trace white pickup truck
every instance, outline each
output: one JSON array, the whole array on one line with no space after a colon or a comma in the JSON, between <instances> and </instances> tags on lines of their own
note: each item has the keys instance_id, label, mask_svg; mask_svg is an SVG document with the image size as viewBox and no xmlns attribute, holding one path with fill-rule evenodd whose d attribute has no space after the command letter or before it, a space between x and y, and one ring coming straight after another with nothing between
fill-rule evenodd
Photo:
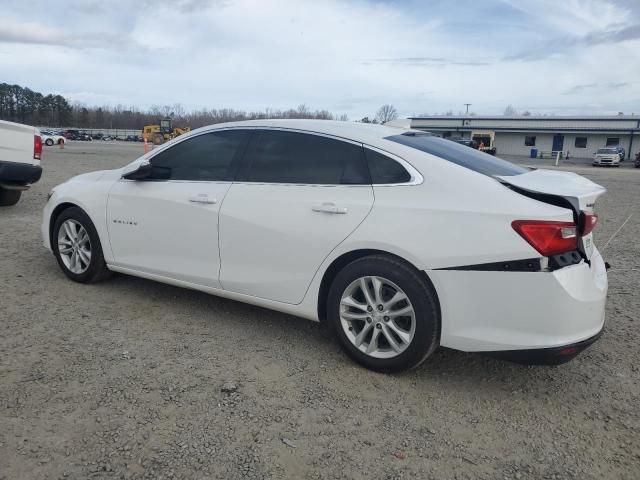
<instances>
[{"instance_id":1,"label":"white pickup truck","mask_svg":"<svg viewBox=\"0 0 640 480\"><path fill-rule=\"evenodd\" d=\"M42 173L40 162L42 151L42 142L39 130L31 126L4 121L0 121L0 206L6 206L15 205L20 198L22 191L28 189L30 185L38 181Z\"/></svg>"}]
</instances>

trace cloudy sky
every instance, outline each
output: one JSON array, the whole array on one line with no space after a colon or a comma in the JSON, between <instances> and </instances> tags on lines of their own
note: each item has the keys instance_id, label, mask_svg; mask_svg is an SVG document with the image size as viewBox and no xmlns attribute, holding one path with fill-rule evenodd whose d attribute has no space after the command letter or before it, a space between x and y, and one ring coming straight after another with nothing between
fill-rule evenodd
<instances>
[{"instance_id":1,"label":"cloudy sky","mask_svg":"<svg viewBox=\"0 0 640 480\"><path fill-rule=\"evenodd\" d=\"M507 105L534 113L591 114L640 113L640 0L247 0L55 0L0 0L0 82L16 83L44 93L60 93L74 101L95 105L134 105L144 109L152 105L182 103L187 109L228 107L240 109L289 108L305 102L311 109L323 109L355 119L373 113L383 103L393 103L402 116L462 111L464 103L472 103L471 111L481 114L501 114Z\"/></svg>"}]
</instances>

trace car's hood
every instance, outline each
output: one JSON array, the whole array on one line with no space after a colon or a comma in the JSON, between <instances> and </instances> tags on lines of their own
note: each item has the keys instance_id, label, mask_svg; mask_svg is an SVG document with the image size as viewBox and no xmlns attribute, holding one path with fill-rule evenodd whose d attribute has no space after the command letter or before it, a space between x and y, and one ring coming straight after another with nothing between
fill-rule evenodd
<instances>
[{"instance_id":1,"label":"car's hood","mask_svg":"<svg viewBox=\"0 0 640 480\"><path fill-rule=\"evenodd\" d=\"M524 190L531 192L540 193L564 197L578 210L593 211L594 204L597 198L606 192L605 188L578 174L571 172L537 169L523 174L510 176L498 176L499 180Z\"/></svg>"},{"instance_id":2,"label":"car's hood","mask_svg":"<svg viewBox=\"0 0 640 480\"><path fill-rule=\"evenodd\" d=\"M107 173L111 171L107 170L101 170L99 171L89 172L75 176L68 180L68 182L77 182L98 181Z\"/></svg>"}]
</instances>

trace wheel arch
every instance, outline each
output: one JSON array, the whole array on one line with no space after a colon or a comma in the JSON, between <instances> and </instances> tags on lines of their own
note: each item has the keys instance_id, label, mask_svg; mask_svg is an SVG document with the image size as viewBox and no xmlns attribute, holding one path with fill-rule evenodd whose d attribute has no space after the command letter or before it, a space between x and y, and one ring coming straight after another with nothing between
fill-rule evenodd
<instances>
[{"instance_id":1,"label":"wheel arch","mask_svg":"<svg viewBox=\"0 0 640 480\"><path fill-rule=\"evenodd\" d=\"M437 308L439 316L442 322L439 296L435 286L425 271L418 268L411 262L400 256L384 250L376 249L357 249L342 254L332 261L323 274L318 292L317 307L318 318L321 323L326 320L327 310L326 306L330 287L333 280L338 273L348 264L360 258L375 255L381 255L389 257L406 264L417 271L434 293Z\"/></svg>"},{"instance_id":2,"label":"wheel arch","mask_svg":"<svg viewBox=\"0 0 640 480\"><path fill-rule=\"evenodd\" d=\"M74 203L68 202L62 202L55 207L51 214L49 221L48 235L49 237L50 245L53 245L53 228L57 219L63 211L67 210L67 209L75 207L80 209L86 213L86 211L80 206Z\"/></svg>"}]
</instances>

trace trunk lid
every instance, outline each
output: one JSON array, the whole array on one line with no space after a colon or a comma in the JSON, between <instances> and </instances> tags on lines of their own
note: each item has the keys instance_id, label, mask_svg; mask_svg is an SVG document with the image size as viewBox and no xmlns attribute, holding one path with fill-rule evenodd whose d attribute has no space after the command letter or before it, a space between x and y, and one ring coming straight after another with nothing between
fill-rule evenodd
<instances>
[{"instance_id":1,"label":"trunk lid","mask_svg":"<svg viewBox=\"0 0 640 480\"><path fill-rule=\"evenodd\" d=\"M580 228L584 216L582 212L593 213L596 199L607 191L604 187L578 174L571 172L537 169L520 175L506 176L497 176L498 180L521 191L530 193L532 198L559 206L565 206L572 209L574 214L574 220ZM578 243L579 249L586 259L590 259L594 249L592 232L585 236L581 236Z\"/></svg>"}]
</instances>

